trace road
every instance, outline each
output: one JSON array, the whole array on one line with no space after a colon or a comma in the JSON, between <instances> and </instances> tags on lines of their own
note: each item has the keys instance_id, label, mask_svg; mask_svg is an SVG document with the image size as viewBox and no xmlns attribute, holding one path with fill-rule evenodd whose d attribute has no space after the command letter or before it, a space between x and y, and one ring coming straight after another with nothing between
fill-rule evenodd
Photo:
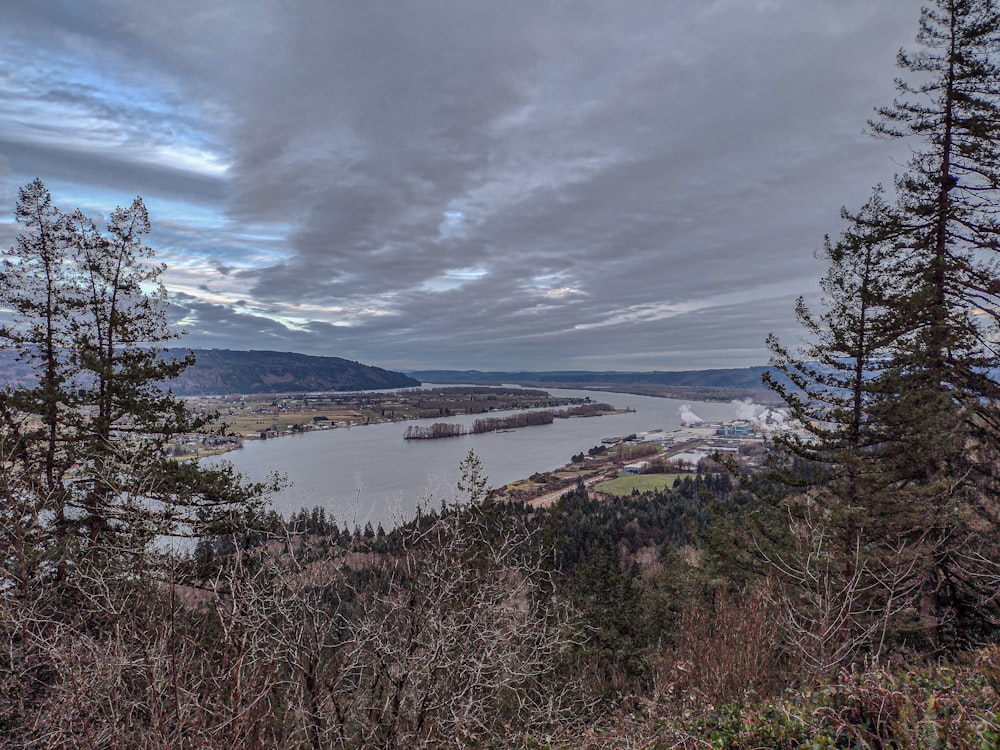
<instances>
[{"instance_id":1,"label":"road","mask_svg":"<svg viewBox=\"0 0 1000 750\"><path fill-rule=\"evenodd\" d=\"M573 490L575 487L565 488L533 498L527 503L535 508L547 507L557 501L563 495ZM584 485L588 488L597 483L606 480L608 477L602 474L588 479L584 481Z\"/></svg>"}]
</instances>

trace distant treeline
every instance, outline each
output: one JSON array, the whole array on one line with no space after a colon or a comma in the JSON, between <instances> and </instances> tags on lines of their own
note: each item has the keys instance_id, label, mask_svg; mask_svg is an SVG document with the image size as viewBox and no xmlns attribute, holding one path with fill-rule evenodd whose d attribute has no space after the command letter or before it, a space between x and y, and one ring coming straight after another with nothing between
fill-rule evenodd
<instances>
[{"instance_id":1,"label":"distant treeline","mask_svg":"<svg viewBox=\"0 0 1000 750\"><path fill-rule=\"evenodd\" d=\"M408 440L423 439L434 439L461 436L467 434L465 426L461 424L451 423L435 423L428 427L413 425L408 426L404 434L404 439Z\"/></svg>"},{"instance_id":2,"label":"distant treeline","mask_svg":"<svg viewBox=\"0 0 1000 750\"><path fill-rule=\"evenodd\" d=\"M755 366L746 368L679 371L628 372L620 371L525 371L503 372L436 370L414 371L407 373L423 382L476 384L493 383L518 383L546 387L590 385L638 385L642 384L675 386L739 388L762 390L761 378L764 372L775 372L768 366Z\"/></svg>"},{"instance_id":3,"label":"distant treeline","mask_svg":"<svg viewBox=\"0 0 1000 750\"><path fill-rule=\"evenodd\" d=\"M435 423L429 426L410 425L404 433L405 440L433 439L462 436L468 434L478 434L525 427L550 424L558 418L599 416L603 413L614 411L614 407L605 403L589 403L555 411L547 410L523 412L503 417L490 417L477 419L469 430L463 424L449 423Z\"/></svg>"}]
</instances>

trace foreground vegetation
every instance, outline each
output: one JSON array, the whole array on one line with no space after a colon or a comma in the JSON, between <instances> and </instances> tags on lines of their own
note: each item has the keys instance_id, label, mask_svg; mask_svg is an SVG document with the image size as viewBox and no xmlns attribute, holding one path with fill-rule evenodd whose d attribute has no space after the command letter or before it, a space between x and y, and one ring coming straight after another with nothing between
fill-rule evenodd
<instances>
[{"instance_id":1,"label":"foreground vegetation","mask_svg":"<svg viewBox=\"0 0 1000 750\"><path fill-rule=\"evenodd\" d=\"M884 658L822 672L787 614L799 605L773 578L751 575L732 564L730 523L762 512L749 477L695 476L666 491L598 501L580 487L546 511L492 500L473 454L467 461L458 505L424 511L400 529L343 529L317 508L283 520L271 514L243 532L205 539L191 558L150 557L142 561L145 574L126 573L111 561L88 565L71 586L4 598L5 678L0 689L0 738L10 747L469 747L989 747L996 741L1000 654L996 646L961 648L934 657L919 653L898 633Z\"/></svg>"}]
</instances>

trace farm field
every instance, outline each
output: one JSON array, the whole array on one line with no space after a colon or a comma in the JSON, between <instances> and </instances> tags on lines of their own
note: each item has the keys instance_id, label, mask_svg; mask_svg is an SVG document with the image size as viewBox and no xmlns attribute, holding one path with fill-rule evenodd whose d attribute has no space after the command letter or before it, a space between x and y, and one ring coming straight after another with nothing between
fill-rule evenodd
<instances>
[{"instance_id":1,"label":"farm field","mask_svg":"<svg viewBox=\"0 0 1000 750\"><path fill-rule=\"evenodd\" d=\"M625 475L593 485L596 491L611 495L620 496L631 495L634 489L640 492L655 491L673 487L674 480L685 475L683 474L671 473L669 474L633 474Z\"/></svg>"}]
</instances>

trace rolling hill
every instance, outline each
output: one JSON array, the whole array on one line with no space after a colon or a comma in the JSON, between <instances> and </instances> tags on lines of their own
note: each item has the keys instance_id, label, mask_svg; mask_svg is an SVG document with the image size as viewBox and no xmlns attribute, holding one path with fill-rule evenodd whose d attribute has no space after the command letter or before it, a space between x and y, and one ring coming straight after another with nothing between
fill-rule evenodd
<instances>
[{"instance_id":1,"label":"rolling hill","mask_svg":"<svg viewBox=\"0 0 1000 750\"><path fill-rule=\"evenodd\" d=\"M168 384L175 394L185 396L207 395L370 390L412 387L420 385L418 381L404 374L336 357L323 357L271 351L243 351L216 349L195 350L196 364ZM0 351L0 383L25 382L31 377L31 371L16 359L12 351ZM182 357L188 350L176 349L167 353Z\"/></svg>"}]
</instances>

